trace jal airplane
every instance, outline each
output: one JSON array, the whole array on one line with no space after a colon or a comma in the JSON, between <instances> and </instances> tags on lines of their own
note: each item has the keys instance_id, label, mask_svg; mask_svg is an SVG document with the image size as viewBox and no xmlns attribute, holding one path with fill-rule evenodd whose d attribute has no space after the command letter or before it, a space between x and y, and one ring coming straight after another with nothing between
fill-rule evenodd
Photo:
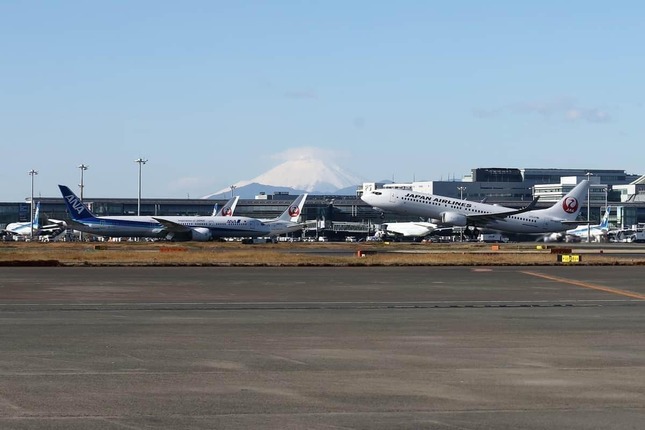
<instances>
[{"instance_id":1,"label":"jal airplane","mask_svg":"<svg viewBox=\"0 0 645 430\"><path fill-rule=\"evenodd\" d=\"M297 197L287 209L278 217L271 219L262 219L260 220L270 228L269 236L274 237L280 235L301 230L306 224L298 222L303 207L308 195L307 192Z\"/></svg>"},{"instance_id":2,"label":"jal airplane","mask_svg":"<svg viewBox=\"0 0 645 430\"><path fill-rule=\"evenodd\" d=\"M585 200L589 185L589 180L583 180L558 202L546 209L534 209L537 199L533 200L527 207L518 210L506 207L463 200L408 190L386 188L369 191L364 193L361 198L368 204L382 210L409 215L414 215L435 220L441 225L464 227L474 226L502 232L532 234L541 234L566 230L582 223L575 221Z\"/></svg>"},{"instance_id":3,"label":"jal airplane","mask_svg":"<svg viewBox=\"0 0 645 430\"><path fill-rule=\"evenodd\" d=\"M270 228L257 219L253 218L233 216L110 216L98 217L93 214L67 186L59 185L62 194L75 229L96 235L112 237L141 237L164 238L171 240L185 240L206 241L221 237L254 237L268 235Z\"/></svg>"},{"instance_id":4,"label":"jal airplane","mask_svg":"<svg viewBox=\"0 0 645 430\"><path fill-rule=\"evenodd\" d=\"M302 229L305 225L304 223L299 223L298 221L308 194L306 193L297 197L292 203L280 216L270 219L258 219L270 228L270 232L268 236L272 237L297 231ZM218 213L221 215L232 216L236 206L238 197L233 197Z\"/></svg>"},{"instance_id":5,"label":"jal airplane","mask_svg":"<svg viewBox=\"0 0 645 430\"><path fill-rule=\"evenodd\" d=\"M212 216L232 216L239 200L239 196L236 196L227 201L221 209L217 210L217 205L215 205Z\"/></svg>"}]
</instances>

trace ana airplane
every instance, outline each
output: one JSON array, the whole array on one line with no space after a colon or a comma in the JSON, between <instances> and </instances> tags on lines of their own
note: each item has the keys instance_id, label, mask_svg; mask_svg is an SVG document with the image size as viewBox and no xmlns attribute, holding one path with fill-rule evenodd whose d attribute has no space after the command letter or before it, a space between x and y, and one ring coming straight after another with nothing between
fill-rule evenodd
<instances>
[{"instance_id":1,"label":"ana airplane","mask_svg":"<svg viewBox=\"0 0 645 430\"><path fill-rule=\"evenodd\" d=\"M28 237L33 236L37 236L40 232L41 227L40 224L40 202L37 202L35 212L33 216L33 221L19 222L10 223L4 228L4 233L8 233L17 236Z\"/></svg>"},{"instance_id":2,"label":"ana airplane","mask_svg":"<svg viewBox=\"0 0 645 430\"><path fill-rule=\"evenodd\" d=\"M545 241L560 241L564 240L568 242L579 241L587 241L590 233L592 241L600 242L606 240L609 230L609 217L612 206L608 206L600 224L587 226L586 223L575 228L562 233L553 233L546 237L545 236Z\"/></svg>"},{"instance_id":3,"label":"ana airplane","mask_svg":"<svg viewBox=\"0 0 645 430\"><path fill-rule=\"evenodd\" d=\"M141 237L164 238L171 240L185 240L206 241L221 237L252 237L268 235L270 228L260 221L254 218L231 216L169 216L165 217L141 216L110 216L98 217L93 214L67 186L59 185L62 194L75 229L100 236L115 237Z\"/></svg>"},{"instance_id":4,"label":"ana airplane","mask_svg":"<svg viewBox=\"0 0 645 430\"><path fill-rule=\"evenodd\" d=\"M300 230L306 225L298 222L303 207L308 195L307 192L297 197L289 207L278 217L271 219L260 219L263 223L270 227L270 231L269 236L272 237Z\"/></svg>"},{"instance_id":5,"label":"ana airplane","mask_svg":"<svg viewBox=\"0 0 645 430\"><path fill-rule=\"evenodd\" d=\"M382 210L390 211L403 214L420 216L437 220L437 224L464 227L470 226L511 233L540 234L567 230L571 225L581 223L575 221L580 211L589 186L589 181L584 179L559 201L549 208L535 210L536 198L527 207L517 210L506 207L451 198L408 190L396 189L379 189L364 193L361 198L367 203Z\"/></svg>"},{"instance_id":6,"label":"ana airplane","mask_svg":"<svg viewBox=\"0 0 645 430\"><path fill-rule=\"evenodd\" d=\"M300 230L305 227L305 223L299 223L298 221L308 194L306 193L297 197L287 209L278 217L270 219L258 219L270 228L270 232L268 236L272 237ZM239 197L234 197L220 210L219 214L229 216L233 215Z\"/></svg>"},{"instance_id":7,"label":"ana airplane","mask_svg":"<svg viewBox=\"0 0 645 430\"><path fill-rule=\"evenodd\" d=\"M9 223L2 232L4 234L10 234L16 236L25 237L38 236L42 234L53 234L57 231L61 231L66 227L66 223L61 220L48 219L48 223L45 225L41 225L40 220L40 202L37 202L33 220L33 226L31 221Z\"/></svg>"}]
</instances>

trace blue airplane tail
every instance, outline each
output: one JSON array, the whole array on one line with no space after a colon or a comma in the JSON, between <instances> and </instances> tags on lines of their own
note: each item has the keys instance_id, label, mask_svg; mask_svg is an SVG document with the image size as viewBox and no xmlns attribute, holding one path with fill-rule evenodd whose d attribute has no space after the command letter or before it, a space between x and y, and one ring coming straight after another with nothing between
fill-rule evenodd
<instances>
[{"instance_id":1,"label":"blue airplane tail","mask_svg":"<svg viewBox=\"0 0 645 430\"><path fill-rule=\"evenodd\" d=\"M63 185L58 185L61 192L66 205L68 211L72 219L76 221L79 220L93 219L95 216L68 187Z\"/></svg>"},{"instance_id":2,"label":"blue airplane tail","mask_svg":"<svg viewBox=\"0 0 645 430\"><path fill-rule=\"evenodd\" d=\"M33 228L37 230L40 229L40 220L39 222L40 215L40 201L39 201L36 206L35 212L33 218Z\"/></svg>"},{"instance_id":3,"label":"blue airplane tail","mask_svg":"<svg viewBox=\"0 0 645 430\"><path fill-rule=\"evenodd\" d=\"M599 226L602 229L608 229L609 215L611 210L611 206L606 207L606 211L604 217L603 217Z\"/></svg>"}]
</instances>

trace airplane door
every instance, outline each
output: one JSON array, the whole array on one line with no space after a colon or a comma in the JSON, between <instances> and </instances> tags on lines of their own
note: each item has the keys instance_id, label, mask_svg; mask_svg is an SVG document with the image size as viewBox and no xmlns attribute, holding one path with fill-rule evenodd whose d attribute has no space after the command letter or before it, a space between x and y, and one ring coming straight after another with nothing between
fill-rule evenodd
<instances>
[{"instance_id":1,"label":"airplane door","mask_svg":"<svg viewBox=\"0 0 645 430\"><path fill-rule=\"evenodd\" d=\"M396 192L392 191L390 193L390 203L395 203L396 201L395 193Z\"/></svg>"}]
</instances>

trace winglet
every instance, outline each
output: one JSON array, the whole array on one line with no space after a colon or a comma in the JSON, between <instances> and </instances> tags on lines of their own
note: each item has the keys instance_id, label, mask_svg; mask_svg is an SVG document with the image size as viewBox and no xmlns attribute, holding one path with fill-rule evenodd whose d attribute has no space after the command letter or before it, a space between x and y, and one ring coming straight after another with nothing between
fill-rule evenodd
<instances>
[{"instance_id":1,"label":"winglet","mask_svg":"<svg viewBox=\"0 0 645 430\"><path fill-rule=\"evenodd\" d=\"M533 210L536 206L539 199L539 196L536 196L528 205L523 208L519 209L515 214L518 214L526 212Z\"/></svg>"}]
</instances>

